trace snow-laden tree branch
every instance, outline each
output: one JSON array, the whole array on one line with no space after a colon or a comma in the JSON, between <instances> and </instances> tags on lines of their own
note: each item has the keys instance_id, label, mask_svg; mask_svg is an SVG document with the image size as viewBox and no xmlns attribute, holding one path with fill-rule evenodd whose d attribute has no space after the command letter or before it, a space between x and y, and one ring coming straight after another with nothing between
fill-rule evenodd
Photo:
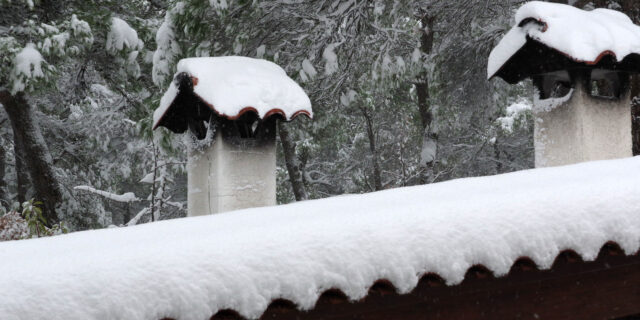
<instances>
[{"instance_id":1,"label":"snow-laden tree branch","mask_svg":"<svg viewBox=\"0 0 640 320\"><path fill-rule=\"evenodd\" d=\"M130 221L126 223L126 226L131 226L136 225L143 215L144 216L146 213L150 212L150 208L149 207L145 207L139 211Z\"/></svg>"},{"instance_id":2,"label":"snow-laden tree branch","mask_svg":"<svg viewBox=\"0 0 640 320\"><path fill-rule=\"evenodd\" d=\"M91 193L96 194L111 200L118 202L122 202L127 203L140 201L133 192L128 192L120 195L113 193L101 190L99 190L89 186L76 186L73 190L79 190L86 191Z\"/></svg>"}]
</instances>

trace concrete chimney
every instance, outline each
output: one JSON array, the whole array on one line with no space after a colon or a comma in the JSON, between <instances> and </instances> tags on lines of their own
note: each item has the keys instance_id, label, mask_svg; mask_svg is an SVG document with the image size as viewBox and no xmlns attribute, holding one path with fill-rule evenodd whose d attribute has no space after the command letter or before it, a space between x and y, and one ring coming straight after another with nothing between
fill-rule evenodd
<instances>
[{"instance_id":1,"label":"concrete chimney","mask_svg":"<svg viewBox=\"0 0 640 320\"><path fill-rule=\"evenodd\" d=\"M540 98L536 99L533 111L535 120L534 129L535 163L537 167L557 166L589 161L632 157L631 112L631 105L627 74L601 70L591 70L587 69L560 82L557 77L546 75L538 77L537 93ZM552 90L557 90L564 85L568 91L564 97L553 96Z\"/></svg>"},{"instance_id":2,"label":"concrete chimney","mask_svg":"<svg viewBox=\"0 0 640 320\"><path fill-rule=\"evenodd\" d=\"M254 207L272 206L276 204L276 170L275 119L269 119L265 122L260 122L261 135L246 138L226 130L221 130L216 133L210 146L202 148L190 148L187 168L188 176L188 216L203 215ZM228 126L235 126L234 121L226 121ZM218 128L222 125L218 123Z\"/></svg>"},{"instance_id":3,"label":"concrete chimney","mask_svg":"<svg viewBox=\"0 0 640 320\"><path fill-rule=\"evenodd\" d=\"M176 133L188 133L188 216L206 215L254 207L271 206L276 204L276 121L288 121L301 114L312 117L310 100L299 85L287 76L283 69L268 61L243 57L218 57L214 58L189 58L180 61L173 81L161 101L160 106L154 113L154 129L163 126Z\"/></svg>"},{"instance_id":4,"label":"concrete chimney","mask_svg":"<svg viewBox=\"0 0 640 320\"><path fill-rule=\"evenodd\" d=\"M534 109L535 128L534 137L536 167L556 166L588 161L632 157L631 106L629 84L631 75L640 73L640 29L623 13L607 9L587 11L568 5L535 1L524 4L516 13L516 23L490 54L488 65L488 79L499 77L512 85L528 78L532 79L536 90Z\"/></svg>"}]
</instances>

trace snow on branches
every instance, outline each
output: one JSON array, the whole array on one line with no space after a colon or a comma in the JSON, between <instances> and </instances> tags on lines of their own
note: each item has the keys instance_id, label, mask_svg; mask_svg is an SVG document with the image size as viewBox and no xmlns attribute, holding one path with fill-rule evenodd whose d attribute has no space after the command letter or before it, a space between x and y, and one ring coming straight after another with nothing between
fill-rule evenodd
<instances>
[{"instance_id":1,"label":"snow on branches","mask_svg":"<svg viewBox=\"0 0 640 320\"><path fill-rule=\"evenodd\" d=\"M335 48L340 44L332 43L327 46L324 50L322 55L324 60L325 60L325 75L329 75L337 71L338 71L338 58L336 53L335 52Z\"/></svg>"},{"instance_id":2,"label":"snow on branches","mask_svg":"<svg viewBox=\"0 0 640 320\"><path fill-rule=\"evenodd\" d=\"M111 28L107 36L106 45L106 50L113 54L120 51L128 49L131 50L141 50L144 46L143 41L139 39L136 31L123 20L116 17L112 18Z\"/></svg>"},{"instance_id":3,"label":"snow on branches","mask_svg":"<svg viewBox=\"0 0 640 320\"><path fill-rule=\"evenodd\" d=\"M531 113L532 107L531 102L526 99L521 99L521 100L512 104L506 108L506 115L496 119L502 130L508 133L513 133L514 125L523 119L526 115Z\"/></svg>"},{"instance_id":4,"label":"snow on branches","mask_svg":"<svg viewBox=\"0 0 640 320\"><path fill-rule=\"evenodd\" d=\"M127 74L131 75L136 78L140 76L140 67L137 61L139 53L144 47L143 41L139 38L136 30L131 27L128 23L123 20L116 17L112 17L111 26L110 30L107 36L105 48L108 53L116 57L116 62L125 66Z\"/></svg>"},{"instance_id":5,"label":"snow on branches","mask_svg":"<svg viewBox=\"0 0 640 320\"><path fill-rule=\"evenodd\" d=\"M47 65L42 56L33 43L29 43L26 47L21 50L15 57L13 61L14 66L11 72L10 77L12 84L11 93L14 94L24 90L36 80L45 78L45 74L43 71L43 64Z\"/></svg>"},{"instance_id":6,"label":"snow on branches","mask_svg":"<svg viewBox=\"0 0 640 320\"><path fill-rule=\"evenodd\" d=\"M99 190L89 186L76 186L73 190L80 190L85 191L96 194L111 200L118 202L129 202L140 201L133 192L128 192L121 195L105 191Z\"/></svg>"},{"instance_id":7,"label":"snow on branches","mask_svg":"<svg viewBox=\"0 0 640 320\"><path fill-rule=\"evenodd\" d=\"M1 34L0 41L0 82L7 82L12 94L24 91L34 91L47 83L56 70L54 66L47 63L46 60L60 60L77 54L93 43L93 37L91 29L87 22L78 19L76 15L71 15L70 19L48 23L41 23L31 19L24 21L21 25L13 27Z\"/></svg>"},{"instance_id":8,"label":"snow on branches","mask_svg":"<svg viewBox=\"0 0 640 320\"><path fill-rule=\"evenodd\" d=\"M182 10L182 6L179 2L175 7L167 11L165 18L158 30L156 34L156 40L157 48L153 55L153 61L152 78L155 85L163 86L168 77L173 75L170 68L176 60L177 56L181 54L181 49L176 39L173 22L174 16Z\"/></svg>"},{"instance_id":9,"label":"snow on branches","mask_svg":"<svg viewBox=\"0 0 640 320\"><path fill-rule=\"evenodd\" d=\"M5 214L0 217L0 241L18 240L26 238L29 236L29 232L27 223L18 211L12 210Z\"/></svg>"}]
</instances>

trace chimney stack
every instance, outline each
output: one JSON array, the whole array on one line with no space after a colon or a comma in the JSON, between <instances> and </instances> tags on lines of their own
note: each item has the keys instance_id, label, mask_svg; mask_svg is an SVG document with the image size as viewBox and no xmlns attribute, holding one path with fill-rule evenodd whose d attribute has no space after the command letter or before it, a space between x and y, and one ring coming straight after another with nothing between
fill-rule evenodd
<instances>
[{"instance_id":1,"label":"chimney stack","mask_svg":"<svg viewBox=\"0 0 640 320\"><path fill-rule=\"evenodd\" d=\"M275 64L265 60L242 57L215 57L211 58L188 58L180 61L173 81L161 100L160 106L154 113L154 129L163 126L176 133L188 132L188 216L204 215L254 207L271 206L276 204L276 121L290 121L301 113L312 118L311 102L300 86L287 76L284 70Z\"/></svg>"},{"instance_id":2,"label":"chimney stack","mask_svg":"<svg viewBox=\"0 0 640 320\"><path fill-rule=\"evenodd\" d=\"M515 84L527 78L531 78L536 89L536 96L533 112L535 124L534 138L536 167L558 166L588 161L632 157L630 75L640 73L640 29L623 13L608 9L582 10L568 5L533 1L522 6L516 14L516 24L504 37L490 55L488 66L488 78L499 77L511 84Z\"/></svg>"}]
</instances>

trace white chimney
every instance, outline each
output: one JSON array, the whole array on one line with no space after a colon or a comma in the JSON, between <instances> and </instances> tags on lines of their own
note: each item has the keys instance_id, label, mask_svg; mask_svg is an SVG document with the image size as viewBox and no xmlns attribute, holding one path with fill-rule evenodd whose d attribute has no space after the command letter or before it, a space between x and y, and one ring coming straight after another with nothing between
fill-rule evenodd
<instances>
[{"instance_id":1,"label":"white chimney","mask_svg":"<svg viewBox=\"0 0 640 320\"><path fill-rule=\"evenodd\" d=\"M188 216L203 215L229 211L246 208L276 205L276 159L275 134L271 134L261 138L243 138L236 136L227 136L218 132L215 136L211 145L201 150L190 150L187 167L188 173ZM275 132L275 126L270 126L271 133Z\"/></svg>"},{"instance_id":2,"label":"white chimney","mask_svg":"<svg viewBox=\"0 0 640 320\"><path fill-rule=\"evenodd\" d=\"M547 99L536 99L534 110L534 139L536 167L557 166L589 161L623 158L632 156L631 100L628 88L628 75L611 72L604 73L600 70L593 70L593 75L587 78L576 75L566 82L568 93L563 98L542 96ZM548 89L555 86L556 90L560 86L554 77L542 76L542 82ZM538 90L538 95L546 95L548 92ZM606 73L607 77L599 76Z\"/></svg>"},{"instance_id":3,"label":"white chimney","mask_svg":"<svg viewBox=\"0 0 640 320\"><path fill-rule=\"evenodd\" d=\"M299 85L287 76L284 70L275 64L265 60L242 57L217 57L213 58L189 58L180 61L173 81L161 101L160 106L154 113L154 127L163 126L178 134L189 130L188 181L188 216L205 215L253 207L276 205L276 121L281 120L288 121L301 114L312 117L310 100Z\"/></svg>"},{"instance_id":4,"label":"white chimney","mask_svg":"<svg viewBox=\"0 0 640 320\"><path fill-rule=\"evenodd\" d=\"M640 73L640 29L623 13L607 9L585 11L569 5L534 1L525 4L517 11L515 25L491 52L488 64L488 78L499 77L512 85L531 77L536 88L536 101L533 109L535 125L534 139L536 167L556 166L588 161L632 157L631 115L629 85L630 75Z\"/></svg>"}]
</instances>

